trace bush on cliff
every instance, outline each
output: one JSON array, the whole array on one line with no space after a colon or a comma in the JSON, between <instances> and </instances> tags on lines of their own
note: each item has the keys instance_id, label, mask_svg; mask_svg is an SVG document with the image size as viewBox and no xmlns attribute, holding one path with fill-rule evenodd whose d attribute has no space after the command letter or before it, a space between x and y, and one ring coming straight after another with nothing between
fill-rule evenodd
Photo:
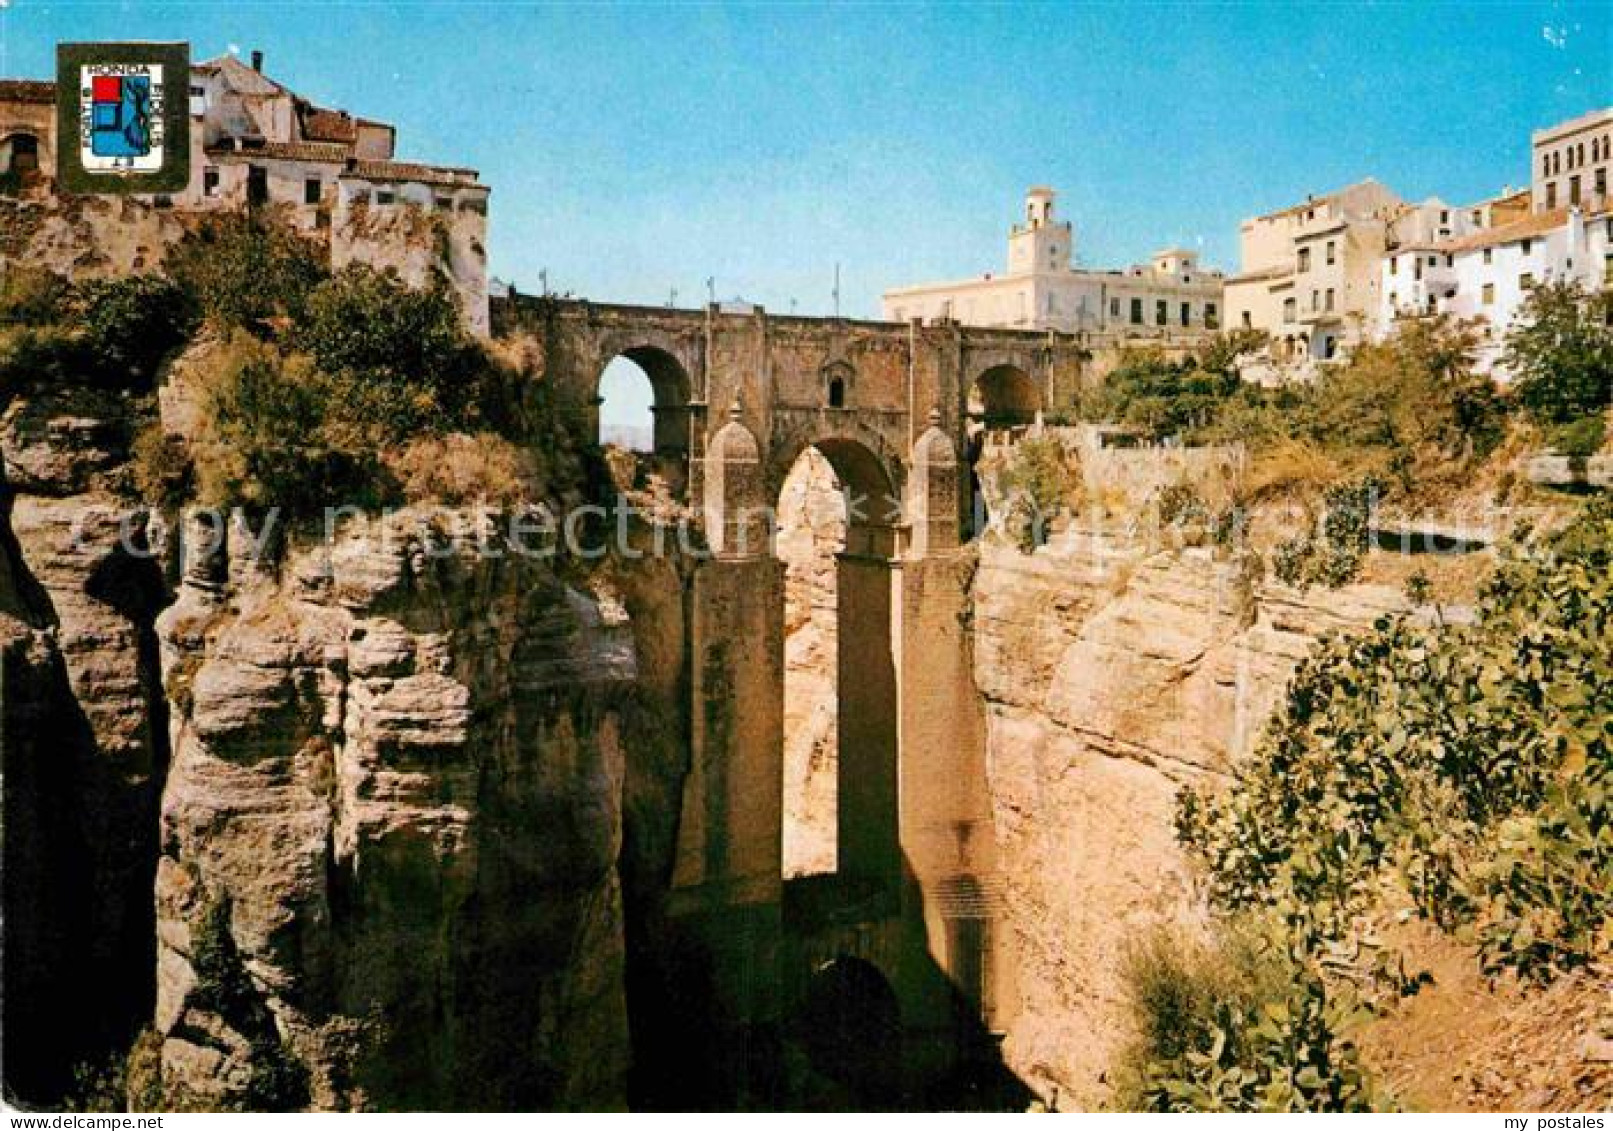
<instances>
[{"instance_id":1,"label":"bush on cliff","mask_svg":"<svg viewBox=\"0 0 1613 1131\"><path fill-rule=\"evenodd\" d=\"M1542 980L1607 957L1609 916L1613 911L1613 535L1613 504L1592 505L1545 553L1506 564L1489 585L1472 625L1422 626L1401 618L1382 620L1369 634L1330 640L1297 671L1281 713L1224 796L1183 798L1179 826L1182 839L1206 864L1215 899L1227 909L1264 908L1282 916L1307 954L1343 936L1385 877L1402 886L1425 916L1479 943L1487 966Z\"/></svg>"},{"instance_id":2,"label":"bush on cliff","mask_svg":"<svg viewBox=\"0 0 1613 1131\"><path fill-rule=\"evenodd\" d=\"M153 388L161 364L184 344L194 324L193 306L185 290L158 275L90 280L75 284L40 268L12 268L0 288L0 394L10 395L32 384L55 386L79 384L144 392Z\"/></svg>"},{"instance_id":3,"label":"bush on cliff","mask_svg":"<svg viewBox=\"0 0 1613 1131\"><path fill-rule=\"evenodd\" d=\"M199 434L191 440L197 498L207 505L263 511L276 507L293 521L319 518L326 507L374 507L402 501L507 502L534 490L534 461L496 430L513 418L510 376L463 330L453 295L439 287L412 290L392 274L354 265L338 272L307 293L302 321L267 339L237 330L198 370L204 389ZM156 489L183 481L161 440L141 438L142 482Z\"/></svg>"},{"instance_id":4,"label":"bush on cliff","mask_svg":"<svg viewBox=\"0 0 1613 1131\"><path fill-rule=\"evenodd\" d=\"M211 218L171 249L164 262L164 272L193 297L202 316L221 330L242 329L265 335L276 325L298 322L305 313L308 296L328 275L326 257L320 245L279 224L245 216L233 215Z\"/></svg>"}]
</instances>

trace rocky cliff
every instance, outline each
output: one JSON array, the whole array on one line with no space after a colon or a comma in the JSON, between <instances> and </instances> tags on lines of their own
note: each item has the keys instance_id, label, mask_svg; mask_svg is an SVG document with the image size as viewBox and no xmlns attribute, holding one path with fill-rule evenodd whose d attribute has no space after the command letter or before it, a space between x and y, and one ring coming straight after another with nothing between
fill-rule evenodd
<instances>
[{"instance_id":1,"label":"rocky cliff","mask_svg":"<svg viewBox=\"0 0 1613 1131\"><path fill-rule=\"evenodd\" d=\"M0 417L0 512L0 702L3 706L5 882L4 990L7 1081L25 1096L61 1094L76 1063L95 1063L126 1044L150 1012L153 989L153 915L150 895L156 856L158 798L168 760L166 709L158 678L154 618L166 599L161 570L147 548L147 515L124 504L118 490L132 426L132 407L119 395L72 389L12 401Z\"/></svg>"},{"instance_id":2,"label":"rocky cliff","mask_svg":"<svg viewBox=\"0 0 1613 1131\"><path fill-rule=\"evenodd\" d=\"M1323 632L1365 624L1401 604L1396 590L1375 586L1303 592L1261 581L1247 566L1197 549L1161 550L1122 536L1070 529L1031 555L983 542L975 589L976 677L987 704L987 754L1008 924L1018 968L1016 1001L1009 1003L1005 1056L1010 1066L1048 1100L1064 1108L1091 1108L1106 1100L1115 1056L1131 1037L1121 974L1128 947L1153 925L1195 922L1203 915L1173 833L1173 799L1182 785L1218 775L1250 748L1299 659Z\"/></svg>"},{"instance_id":3,"label":"rocky cliff","mask_svg":"<svg viewBox=\"0 0 1613 1131\"><path fill-rule=\"evenodd\" d=\"M14 397L0 425L7 513L0 548L0 654L5 728L7 1085L18 1098L48 1101L70 1091L75 1067L103 1063L150 1025L166 1104L236 1107L611 1107L626 1104L630 1059L627 938L653 928L670 858L682 772L680 577L667 562L586 574L502 545L495 522L449 511L351 520L328 545L296 536L287 552L261 553L248 527L159 520L130 500L126 459L137 401L80 390Z\"/></svg>"}]
</instances>

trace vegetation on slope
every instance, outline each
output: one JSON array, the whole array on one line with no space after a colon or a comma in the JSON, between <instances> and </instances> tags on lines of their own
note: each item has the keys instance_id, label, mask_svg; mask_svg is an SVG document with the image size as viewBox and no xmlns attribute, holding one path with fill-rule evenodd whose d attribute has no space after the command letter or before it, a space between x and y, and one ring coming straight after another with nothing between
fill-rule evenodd
<instances>
[{"instance_id":1,"label":"vegetation on slope","mask_svg":"<svg viewBox=\"0 0 1613 1131\"><path fill-rule=\"evenodd\" d=\"M26 387L100 386L150 399L160 370L184 350L184 376L199 408L193 432L180 439L161 428L149 399L138 410L152 422L133 442L134 482L143 500L170 507L190 502L261 513L275 507L290 522L318 518L326 507L361 507L417 501L504 504L534 497L543 477L538 455L519 442L531 431L521 419L523 373L493 357L463 329L456 298L444 279L411 289L394 274L355 264L330 272L317 245L280 226L233 217L209 221L169 252L162 275L74 283L42 269L10 267L0 279L0 393L7 398Z\"/></svg>"},{"instance_id":2,"label":"vegetation on slope","mask_svg":"<svg viewBox=\"0 0 1613 1131\"><path fill-rule=\"evenodd\" d=\"M1397 893L1431 921L1476 945L1485 968L1538 982L1609 960L1613 936L1613 505L1603 499L1542 548L1504 563L1486 589L1472 624L1428 626L1392 617L1361 636L1330 639L1297 671L1285 703L1258 748L1219 797L1184 792L1179 802L1178 837L1206 869L1213 901L1240 933L1253 930L1265 951L1293 965L1282 992L1204 972L1226 967L1226 943L1209 964L1178 954L1133 974L1146 1031L1138 1057L1136 1103L1155 1109L1347 1108L1369 1101L1348 1034L1360 1008L1373 1002L1335 974L1365 914ZM1391 966L1374 971L1398 991L1416 988ZM1170 1010L1185 1015L1168 1025L1183 1036L1161 1037Z\"/></svg>"}]
</instances>

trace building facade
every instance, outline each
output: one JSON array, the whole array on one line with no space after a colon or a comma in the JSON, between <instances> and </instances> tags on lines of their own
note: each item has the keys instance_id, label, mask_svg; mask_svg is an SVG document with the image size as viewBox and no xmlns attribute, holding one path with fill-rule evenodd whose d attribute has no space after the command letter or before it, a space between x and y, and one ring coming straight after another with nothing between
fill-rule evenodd
<instances>
[{"instance_id":1,"label":"building facade","mask_svg":"<svg viewBox=\"0 0 1613 1131\"><path fill-rule=\"evenodd\" d=\"M1506 333L1515 322L1531 288L1541 283L1573 281L1589 292L1613 286L1613 210L1590 213L1578 208L1560 208L1533 214L1451 240L1404 248L1385 258L1380 272L1384 295L1379 324L1380 334L1388 334L1398 319L1439 313L1474 322L1480 337L1477 366L1505 383L1509 376L1500 362Z\"/></svg>"},{"instance_id":2,"label":"building facade","mask_svg":"<svg viewBox=\"0 0 1613 1131\"><path fill-rule=\"evenodd\" d=\"M253 52L251 66L232 55L192 64L190 93L191 177L183 192L140 198L157 210L181 217L268 208L291 226L328 245L333 268L357 261L396 269L405 280L418 286L439 273L450 280L459 297L468 326L479 334L488 332L486 241L489 189L472 169L396 161L396 131L391 125L318 106L263 73L261 53ZM0 191L36 199L54 194L56 133L54 82L0 80Z\"/></svg>"},{"instance_id":3,"label":"building facade","mask_svg":"<svg viewBox=\"0 0 1613 1131\"><path fill-rule=\"evenodd\" d=\"M1534 210L1540 213L1575 206L1595 213L1605 209L1609 202L1609 180L1613 173L1613 108L1605 108L1534 132L1532 136L1532 193Z\"/></svg>"},{"instance_id":4,"label":"building facade","mask_svg":"<svg viewBox=\"0 0 1613 1131\"><path fill-rule=\"evenodd\" d=\"M1000 327L1080 333L1111 340L1140 339L1193 343L1217 332L1223 323L1222 273L1201 268L1196 252L1176 247L1157 252L1148 263L1117 270L1086 270L1075 267L1075 236L1072 223L1055 218L1055 191L1037 186L1026 193L1024 219L1009 230L1006 273L968 279L895 288L883 293L883 317L889 321L953 322L969 326Z\"/></svg>"},{"instance_id":5,"label":"building facade","mask_svg":"<svg viewBox=\"0 0 1613 1131\"><path fill-rule=\"evenodd\" d=\"M1465 224L1430 239L1429 232L1388 250L1379 268L1380 304L1375 326L1380 337L1389 334L1399 319L1438 313L1473 322L1480 336L1477 365L1505 383L1509 376L1501 362L1506 334L1516 321L1531 288L1541 283L1571 281L1590 292L1613 286L1613 203L1606 192L1609 169L1613 169L1613 108L1597 111L1533 132L1531 188L1525 192L1510 192L1462 211Z\"/></svg>"},{"instance_id":6,"label":"building facade","mask_svg":"<svg viewBox=\"0 0 1613 1131\"><path fill-rule=\"evenodd\" d=\"M1241 271L1226 280L1226 300L1230 327L1264 331L1270 339L1268 362L1278 367L1297 368L1339 357L1364 336L1367 321L1377 308L1379 262L1397 225L1410 235L1429 221L1427 212L1412 208L1379 182L1368 179L1332 193L1244 221L1240 227ZM1429 211L1436 217L1441 210L1434 201Z\"/></svg>"}]
</instances>

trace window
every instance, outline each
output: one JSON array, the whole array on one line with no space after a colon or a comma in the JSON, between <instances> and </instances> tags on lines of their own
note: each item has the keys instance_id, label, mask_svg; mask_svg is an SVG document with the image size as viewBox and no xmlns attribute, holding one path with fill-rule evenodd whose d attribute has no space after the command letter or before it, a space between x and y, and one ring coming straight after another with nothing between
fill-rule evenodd
<instances>
[{"instance_id":1,"label":"window","mask_svg":"<svg viewBox=\"0 0 1613 1131\"><path fill-rule=\"evenodd\" d=\"M269 196L267 169L261 166L253 165L248 168L247 197L249 206L255 206L267 203Z\"/></svg>"},{"instance_id":2,"label":"window","mask_svg":"<svg viewBox=\"0 0 1613 1131\"><path fill-rule=\"evenodd\" d=\"M1292 297L1284 299L1283 308L1284 322L1295 322L1297 314L1297 300Z\"/></svg>"},{"instance_id":3,"label":"window","mask_svg":"<svg viewBox=\"0 0 1613 1131\"><path fill-rule=\"evenodd\" d=\"M1495 294L1495 288L1493 283L1486 283L1482 285L1481 300L1483 305L1493 305Z\"/></svg>"},{"instance_id":4,"label":"window","mask_svg":"<svg viewBox=\"0 0 1613 1131\"><path fill-rule=\"evenodd\" d=\"M1569 178L1569 204L1576 207L1580 202L1581 198L1581 191L1580 176L1574 175Z\"/></svg>"},{"instance_id":5,"label":"window","mask_svg":"<svg viewBox=\"0 0 1613 1131\"><path fill-rule=\"evenodd\" d=\"M1604 286L1613 286L1613 253L1604 255L1604 274L1603 278Z\"/></svg>"},{"instance_id":6,"label":"window","mask_svg":"<svg viewBox=\"0 0 1613 1131\"><path fill-rule=\"evenodd\" d=\"M1414 278L1420 280L1423 276L1423 266L1422 259L1420 256L1413 259Z\"/></svg>"},{"instance_id":7,"label":"window","mask_svg":"<svg viewBox=\"0 0 1613 1131\"><path fill-rule=\"evenodd\" d=\"M1391 256L1389 259L1389 275L1395 275L1398 273L1398 257Z\"/></svg>"},{"instance_id":8,"label":"window","mask_svg":"<svg viewBox=\"0 0 1613 1131\"><path fill-rule=\"evenodd\" d=\"M1120 299L1117 297L1112 297L1110 303L1110 316L1115 319L1119 319L1120 315Z\"/></svg>"},{"instance_id":9,"label":"window","mask_svg":"<svg viewBox=\"0 0 1613 1131\"><path fill-rule=\"evenodd\" d=\"M1332 288L1328 288L1325 293L1325 309L1332 312L1335 308L1335 290Z\"/></svg>"},{"instance_id":10,"label":"window","mask_svg":"<svg viewBox=\"0 0 1613 1131\"><path fill-rule=\"evenodd\" d=\"M833 408L845 408L845 382L843 377L835 376L830 381L828 391L828 398L829 406Z\"/></svg>"},{"instance_id":11,"label":"window","mask_svg":"<svg viewBox=\"0 0 1613 1131\"><path fill-rule=\"evenodd\" d=\"M316 204L320 202L322 194L322 181L318 178L307 178L305 181L304 204Z\"/></svg>"},{"instance_id":12,"label":"window","mask_svg":"<svg viewBox=\"0 0 1613 1131\"><path fill-rule=\"evenodd\" d=\"M1335 357L1337 348L1337 339L1331 336L1324 337L1323 350L1323 357L1330 360Z\"/></svg>"},{"instance_id":13,"label":"window","mask_svg":"<svg viewBox=\"0 0 1613 1131\"><path fill-rule=\"evenodd\" d=\"M1454 255L1448 252L1445 257L1445 266L1448 268L1454 268Z\"/></svg>"},{"instance_id":14,"label":"window","mask_svg":"<svg viewBox=\"0 0 1613 1131\"><path fill-rule=\"evenodd\" d=\"M1325 246L1325 260L1328 265L1334 265L1336 256L1335 253L1335 241L1328 241Z\"/></svg>"},{"instance_id":15,"label":"window","mask_svg":"<svg viewBox=\"0 0 1613 1131\"><path fill-rule=\"evenodd\" d=\"M437 209L443 211L452 211L454 206L454 202L452 197L439 195L434 197L434 204Z\"/></svg>"},{"instance_id":16,"label":"window","mask_svg":"<svg viewBox=\"0 0 1613 1131\"><path fill-rule=\"evenodd\" d=\"M1144 322L1143 313L1143 300L1140 298L1132 298L1130 304L1130 320L1132 324L1140 325Z\"/></svg>"},{"instance_id":17,"label":"window","mask_svg":"<svg viewBox=\"0 0 1613 1131\"><path fill-rule=\"evenodd\" d=\"M1448 225L1449 221L1449 210L1442 210L1440 213L1440 225Z\"/></svg>"},{"instance_id":18,"label":"window","mask_svg":"<svg viewBox=\"0 0 1613 1131\"><path fill-rule=\"evenodd\" d=\"M1493 254L1493 249L1489 248L1483 249L1482 260L1483 264L1487 266L1492 264Z\"/></svg>"},{"instance_id":19,"label":"window","mask_svg":"<svg viewBox=\"0 0 1613 1131\"><path fill-rule=\"evenodd\" d=\"M1189 302L1182 302L1180 305L1180 322L1183 327L1188 327L1191 323L1191 307Z\"/></svg>"},{"instance_id":20,"label":"window","mask_svg":"<svg viewBox=\"0 0 1613 1131\"><path fill-rule=\"evenodd\" d=\"M207 165L203 170L203 196L212 197L219 195L219 168Z\"/></svg>"},{"instance_id":21,"label":"window","mask_svg":"<svg viewBox=\"0 0 1613 1131\"><path fill-rule=\"evenodd\" d=\"M1428 258L1428 266L1438 266L1438 260L1437 256L1430 255Z\"/></svg>"},{"instance_id":22,"label":"window","mask_svg":"<svg viewBox=\"0 0 1613 1131\"><path fill-rule=\"evenodd\" d=\"M1314 312L1320 309L1320 290L1312 290L1311 295L1310 311Z\"/></svg>"},{"instance_id":23,"label":"window","mask_svg":"<svg viewBox=\"0 0 1613 1131\"><path fill-rule=\"evenodd\" d=\"M1524 257L1530 255L1532 250L1532 240L1527 238L1521 241L1521 253Z\"/></svg>"},{"instance_id":24,"label":"window","mask_svg":"<svg viewBox=\"0 0 1613 1131\"><path fill-rule=\"evenodd\" d=\"M1168 325L1169 318L1168 313L1168 302L1165 300L1156 300L1156 323L1159 327Z\"/></svg>"},{"instance_id":25,"label":"window","mask_svg":"<svg viewBox=\"0 0 1613 1131\"><path fill-rule=\"evenodd\" d=\"M1311 253L1309 248L1301 248L1298 252L1298 270L1301 272L1307 272L1310 268L1310 259Z\"/></svg>"},{"instance_id":26,"label":"window","mask_svg":"<svg viewBox=\"0 0 1613 1131\"><path fill-rule=\"evenodd\" d=\"M1219 324L1217 307L1215 303L1206 303L1204 318L1206 327L1210 329L1217 329ZM1245 323L1248 324L1248 313L1245 311Z\"/></svg>"},{"instance_id":27,"label":"window","mask_svg":"<svg viewBox=\"0 0 1613 1131\"><path fill-rule=\"evenodd\" d=\"M1519 279L1519 287L1520 291L1528 291L1534 286L1534 277L1532 272L1525 272L1520 274Z\"/></svg>"},{"instance_id":28,"label":"window","mask_svg":"<svg viewBox=\"0 0 1613 1131\"><path fill-rule=\"evenodd\" d=\"M1252 329L1252 313L1246 310L1241 313L1241 320L1242 328L1247 329ZM1207 322L1209 316L1207 310Z\"/></svg>"},{"instance_id":29,"label":"window","mask_svg":"<svg viewBox=\"0 0 1613 1131\"><path fill-rule=\"evenodd\" d=\"M1596 169L1594 177L1594 192L1599 197L1605 197L1607 194L1607 169L1604 167Z\"/></svg>"},{"instance_id":30,"label":"window","mask_svg":"<svg viewBox=\"0 0 1613 1131\"><path fill-rule=\"evenodd\" d=\"M1546 185L1546 193L1545 206L1547 210L1555 209L1556 205L1556 182L1548 182Z\"/></svg>"},{"instance_id":31,"label":"window","mask_svg":"<svg viewBox=\"0 0 1613 1131\"><path fill-rule=\"evenodd\" d=\"M385 190L378 190L375 197L375 201L377 205L390 205L394 203L396 198L394 192Z\"/></svg>"}]
</instances>

